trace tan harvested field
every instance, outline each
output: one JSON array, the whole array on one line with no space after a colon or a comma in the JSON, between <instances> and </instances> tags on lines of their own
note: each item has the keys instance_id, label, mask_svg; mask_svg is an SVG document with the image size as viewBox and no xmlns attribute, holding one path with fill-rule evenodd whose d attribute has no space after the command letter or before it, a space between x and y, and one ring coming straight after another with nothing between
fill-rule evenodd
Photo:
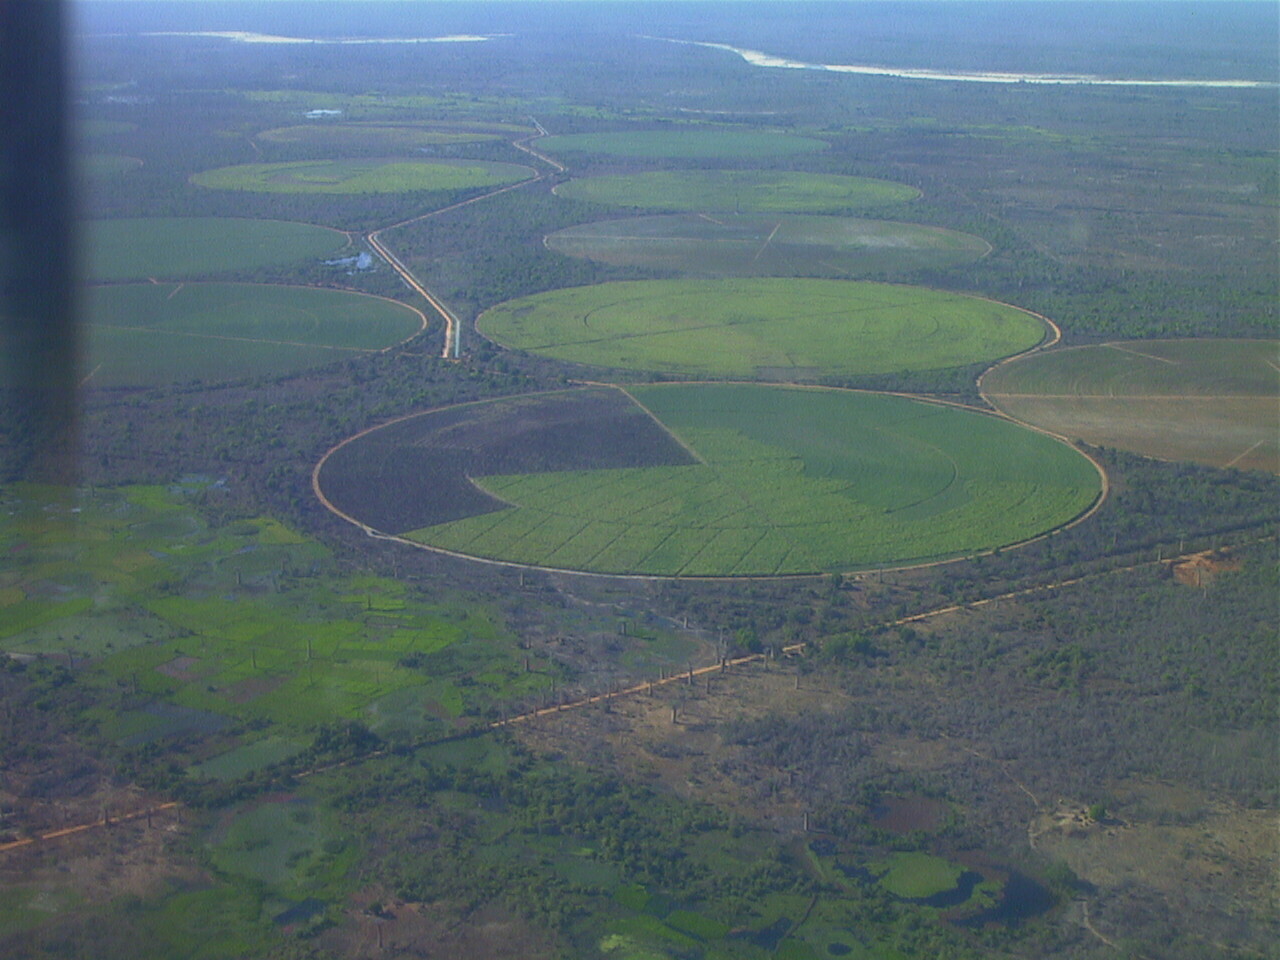
<instances>
[{"instance_id":1,"label":"tan harvested field","mask_svg":"<svg viewBox=\"0 0 1280 960\"><path fill-rule=\"evenodd\" d=\"M1280 342L1259 340L1182 340L1178 341L1134 341L1048 351L1000 364L983 376L982 392L998 409L1016 419L1070 438L1169 460L1188 460L1215 466L1280 472Z\"/></svg>"}]
</instances>

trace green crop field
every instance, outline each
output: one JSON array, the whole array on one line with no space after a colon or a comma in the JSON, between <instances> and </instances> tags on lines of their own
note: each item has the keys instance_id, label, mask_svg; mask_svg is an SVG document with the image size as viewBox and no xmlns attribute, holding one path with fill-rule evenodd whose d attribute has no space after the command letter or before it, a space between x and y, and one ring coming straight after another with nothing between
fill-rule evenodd
<instances>
[{"instance_id":1,"label":"green crop field","mask_svg":"<svg viewBox=\"0 0 1280 960\"><path fill-rule=\"evenodd\" d=\"M336 255L349 245L345 234L329 228L283 221L233 218L140 218L90 221L84 225L84 259L89 277L98 281L153 278L174 279L295 262L300 260Z\"/></svg>"},{"instance_id":2,"label":"green crop field","mask_svg":"<svg viewBox=\"0 0 1280 960\"><path fill-rule=\"evenodd\" d=\"M87 338L86 379L93 386L148 385L176 381L213 380L294 372L365 352L380 350L411 337L424 326L422 314L394 301L360 294L315 288L245 284L172 284L124 284L89 288L86 297Z\"/></svg>"},{"instance_id":3,"label":"green crop field","mask_svg":"<svg viewBox=\"0 0 1280 960\"><path fill-rule=\"evenodd\" d=\"M191 182L212 189L281 193L338 194L395 193L421 191L452 191L499 186L530 178L535 174L531 169L514 164L464 160L436 161L369 160L333 160L248 164L219 168L192 175Z\"/></svg>"},{"instance_id":4,"label":"green crop field","mask_svg":"<svg viewBox=\"0 0 1280 960\"><path fill-rule=\"evenodd\" d=\"M1280 445L1277 441L1277 402L1280 398L1280 341L1209 340L1135 341L1049 351L1000 365L984 376L981 389L991 402L1011 416L1062 435L1156 457L1280 473Z\"/></svg>"},{"instance_id":5,"label":"green crop field","mask_svg":"<svg viewBox=\"0 0 1280 960\"><path fill-rule=\"evenodd\" d=\"M986 550L1030 538L1072 519L1090 506L1100 489L1094 465L1067 446L997 418L901 398L834 390L732 385L657 385L633 388L629 393L697 459L690 464L606 469L556 469L552 462L544 472L472 477L506 507L407 532L409 539L463 554L554 568L667 576L730 576L795 574L922 562ZM427 497L434 483L428 474L416 479ZM416 447L430 441L414 436L400 440ZM580 441L608 444L608 435ZM376 431L362 442L380 444Z\"/></svg>"},{"instance_id":6,"label":"green crop field","mask_svg":"<svg viewBox=\"0 0 1280 960\"><path fill-rule=\"evenodd\" d=\"M90 180L104 180L120 177L143 166L143 161L134 157L121 155L96 153L77 155L76 162L79 175Z\"/></svg>"},{"instance_id":7,"label":"green crop field","mask_svg":"<svg viewBox=\"0 0 1280 960\"><path fill-rule=\"evenodd\" d=\"M828 213L851 212L907 202L918 198L921 192L907 185L876 179L840 175L774 171L697 170L672 172L666 171L576 179L556 187L554 192L566 198L632 208L672 211L752 213Z\"/></svg>"},{"instance_id":8,"label":"green crop field","mask_svg":"<svg viewBox=\"0 0 1280 960\"><path fill-rule=\"evenodd\" d=\"M578 153L637 158L701 159L710 158L750 158L768 156L785 156L822 151L829 147L825 141L789 134L719 129L678 129L651 131L628 131L551 136L538 140L539 149L555 155Z\"/></svg>"},{"instance_id":9,"label":"green crop field","mask_svg":"<svg viewBox=\"0 0 1280 960\"><path fill-rule=\"evenodd\" d=\"M994 360L1032 348L1046 336L1045 322L1015 307L975 298L914 287L838 280L757 278L738 280L675 280L618 282L557 290L505 302L484 313L476 323L479 331L502 345L573 362L683 376L743 377L773 380L813 380L821 377L946 368Z\"/></svg>"},{"instance_id":10,"label":"green crop field","mask_svg":"<svg viewBox=\"0 0 1280 960\"><path fill-rule=\"evenodd\" d=\"M138 125L130 122L99 119L78 119L75 125L75 132L78 137L85 139L92 139L118 135L136 130Z\"/></svg>"},{"instance_id":11,"label":"green crop field","mask_svg":"<svg viewBox=\"0 0 1280 960\"><path fill-rule=\"evenodd\" d=\"M267 142L338 150L351 149L370 150L381 149L386 152L407 151L459 143L471 143L504 138L504 132L458 129L440 129L418 125L341 124L329 123L291 126L271 129L257 134L257 139Z\"/></svg>"},{"instance_id":12,"label":"green crop field","mask_svg":"<svg viewBox=\"0 0 1280 960\"><path fill-rule=\"evenodd\" d=\"M926 269L940 269L979 260L991 247L978 237L950 230L897 222L823 216L700 215L683 214L600 221L574 226L547 236L546 245L557 252L619 266L634 266L716 276L744 275L781 276L859 276Z\"/></svg>"}]
</instances>

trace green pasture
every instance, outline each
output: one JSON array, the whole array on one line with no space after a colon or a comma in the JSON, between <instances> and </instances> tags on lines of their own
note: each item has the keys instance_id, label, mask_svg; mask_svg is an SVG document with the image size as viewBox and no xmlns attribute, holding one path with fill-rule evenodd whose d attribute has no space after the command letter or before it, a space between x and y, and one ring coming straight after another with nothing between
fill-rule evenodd
<instances>
[{"instance_id":1,"label":"green pasture","mask_svg":"<svg viewBox=\"0 0 1280 960\"><path fill-rule=\"evenodd\" d=\"M823 216L700 215L685 214L598 221L571 227L547 236L546 245L554 251L616 266L630 266L712 276L756 275L763 276L862 276L928 269L943 269L977 260L991 249L979 237L948 230L899 222Z\"/></svg>"},{"instance_id":2,"label":"green pasture","mask_svg":"<svg viewBox=\"0 0 1280 960\"><path fill-rule=\"evenodd\" d=\"M621 131L550 136L538 140L538 148L553 155L588 154L643 159L729 159L788 156L817 152L828 148L826 141L790 134L723 129L687 128L669 130Z\"/></svg>"},{"instance_id":3,"label":"green pasture","mask_svg":"<svg viewBox=\"0 0 1280 960\"><path fill-rule=\"evenodd\" d=\"M607 573L665 576L767 576L910 564L983 551L1027 539L1064 523L1088 508L1099 493L1099 476L1090 462L1065 445L991 416L894 397L842 391L735 385L659 385L633 388L629 393L700 459L697 465L555 472L475 478L475 482L511 507L411 532L410 539L464 554L539 566Z\"/></svg>"},{"instance_id":4,"label":"green pasture","mask_svg":"<svg viewBox=\"0 0 1280 960\"><path fill-rule=\"evenodd\" d=\"M615 206L668 211L751 213L831 213L852 212L904 203L918 198L921 191L906 185L877 179L840 175L782 171L697 170L693 171L663 171L577 179L555 187L557 196Z\"/></svg>"},{"instance_id":5,"label":"green pasture","mask_svg":"<svg viewBox=\"0 0 1280 960\"><path fill-rule=\"evenodd\" d=\"M487 311L476 321L479 332L503 345L572 362L608 367L652 371L674 376L758 378L768 380L814 380L824 377L939 369L993 360L1032 348L1043 339L1047 328L1041 320L1015 307L977 298L914 287L838 280L752 278L737 280L666 280L617 282L562 289L509 301Z\"/></svg>"},{"instance_id":6,"label":"green pasture","mask_svg":"<svg viewBox=\"0 0 1280 960\"><path fill-rule=\"evenodd\" d=\"M1058 434L1155 457L1280 473L1280 445L1277 441L1277 402L1280 398L1280 341L1198 339L1171 341L1132 341L1046 351L997 366L982 377L982 393L1004 413Z\"/></svg>"},{"instance_id":7,"label":"green pasture","mask_svg":"<svg viewBox=\"0 0 1280 960\"><path fill-rule=\"evenodd\" d=\"M256 139L270 143L329 149L340 152L345 150L382 151L388 154L456 144L481 142L503 139L505 134L497 131L449 129L411 125L314 123L270 129L257 134ZM532 130L524 131L520 127L516 130L532 134Z\"/></svg>"},{"instance_id":8,"label":"green pasture","mask_svg":"<svg viewBox=\"0 0 1280 960\"><path fill-rule=\"evenodd\" d=\"M400 161L381 159L351 159L247 164L220 168L195 174L191 178L192 184L211 189L303 194L356 194L428 191L456 191L500 186L524 180L535 175L531 169L513 164L467 160L431 161L426 160Z\"/></svg>"},{"instance_id":9,"label":"green pasture","mask_svg":"<svg viewBox=\"0 0 1280 960\"><path fill-rule=\"evenodd\" d=\"M380 350L409 338L422 328L422 314L394 301L353 293L318 288L224 283L126 284L91 287L85 297L87 332L86 383L99 387L131 386L194 380L216 381L249 376L284 375L360 354Z\"/></svg>"},{"instance_id":10,"label":"green pasture","mask_svg":"<svg viewBox=\"0 0 1280 960\"><path fill-rule=\"evenodd\" d=\"M308 224L281 221L232 218L140 218L87 221L83 226L83 257L89 278L100 281L136 280L145 278L174 279L291 263L303 260L339 255L350 243L342 232Z\"/></svg>"}]
</instances>

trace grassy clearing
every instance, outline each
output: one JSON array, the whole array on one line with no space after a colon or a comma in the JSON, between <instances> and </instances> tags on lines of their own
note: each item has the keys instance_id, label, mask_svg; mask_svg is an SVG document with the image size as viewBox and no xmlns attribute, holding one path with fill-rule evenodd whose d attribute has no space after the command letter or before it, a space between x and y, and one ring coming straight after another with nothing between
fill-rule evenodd
<instances>
[{"instance_id":1,"label":"grassy clearing","mask_svg":"<svg viewBox=\"0 0 1280 960\"><path fill-rule=\"evenodd\" d=\"M338 254L350 241L339 231L313 225L281 221L228 218L139 218L87 222L84 226L85 247L83 253L89 277L101 281L141 279L152 277L164 279L206 275L233 270L247 270Z\"/></svg>"},{"instance_id":2,"label":"grassy clearing","mask_svg":"<svg viewBox=\"0 0 1280 960\"><path fill-rule=\"evenodd\" d=\"M535 565L600 572L679 576L781 575L919 562L986 550L1031 537L1084 511L1097 495L1099 482L1094 467L1068 447L995 418L898 398L834 391L736 385L673 385L634 388L631 393L700 458L694 465L533 473L479 477L475 482L512 507L410 532L411 539L466 554Z\"/></svg>"},{"instance_id":3,"label":"grassy clearing","mask_svg":"<svg viewBox=\"0 0 1280 960\"><path fill-rule=\"evenodd\" d=\"M649 159L685 159L750 158L768 156L789 156L826 150L828 145L825 141L789 134L721 129L679 129L652 131L627 131L549 136L538 141L539 148L551 154L571 154L578 153Z\"/></svg>"},{"instance_id":4,"label":"grassy clearing","mask_svg":"<svg viewBox=\"0 0 1280 960\"><path fill-rule=\"evenodd\" d=\"M146 385L183 380L220 380L248 376L284 374L333 362L345 356L381 349L413 336L421 327L421 315L393 301L352 293L314 288L242 284L125 284L90 288L87 298L89 383L94 386Z\"/></svg>"},{"instance_id":5,"label":"grassy clearing","mask_svg":"<svg viewBox=\"0 0 1280 960\"><path fill-rule=\"evenodd\" d=\"M747 279L632 281L563 289L510 301L488 310L476 323L480 332L506 346L578 363L660 372L667 375L754 378L770 380L815 380L823 377L938 369L993 360L1031 348L1045 336L1046 327L1041 320L1017 308L980 299L914 287L835 280Z\"/></svg>"},{"instance_id":6,"label":"grassy clearing","mask_svg":"<svg viewBox=\"0 0 1280 960\"><path fill-rule=\"evenodd\" d=\"M973 261L988 253L989 245L978 237L942 229L898 222L817 216L703 215L688 214L599 221L561 230L546 237L547 247L558 252L617 266L634 266L703 275L861 276L926 269L941 269Z\"/></svg>"},{"instance_id":7,"label":"grassy clearing","mask_svg":"<svg viewBox=\"0 0 1280 960\"><path fill-rule=\"evenodd\" d=\"M878 882L881 887L896 896L906 899L923 899L953 889L964 870L960 865L922 852L896 854L887 865Z\"/></svg>"},{"instance_id":8,"label":"grassy clearing","mask_svg":"<svg viewBox=\"0 0 1280 960\"><path fill-rule=\"evenodd\" d=\"M1276 438L1276 403L1280 396L1280 341L1184 340L1180 341L1134 341L1050 351L1001 365L983 377L982 391L998 408L1014 417L1063 435L1161 458L1280 472L1280 446Z\"/></svg>"},{"instance_id":9,"label":"grassy clearing","mask_svg":"<svg viewBox=\"0 0 1280 960\"><path fill-rule=\"evenodd\" d=\"M211 189L303 194L343 194L396 193L422 191L455 191L500 186L533 177L533 170L519 165L482 161L397 161L371 160L329 160L240 165L220 168L192 175L193 184Z\"/></svg>"},{"instance_id":10,"label":"grassy clearing","mask_svg":"<svg viewBox=\"0 0 1280 960\"><path fill-rule=\"evenodd\" d=\"M240 813L228 824L214 831L209 840L211 858L216 868L224 874L269 885L278 894L292 898L323 894L343 876L354 858L355 850L345 841L329 811L305 797L283 801L259 803Z\"/></svg>"},{"instance_id":11,"label":"grassy clearing","mask_svg":"<svg viewBox=\"0 0 1280 960\"><path fill-rule=\"evenodd\" d=\"M912 201L921 194L916 188L878 179L838 175L769 171L700 170L696 171L667 171L589 178L571 181L555 188L556 193L567 198L632 208L672 211L751 213L829 213L852 212Z\"/></svg>"}]
</instances>

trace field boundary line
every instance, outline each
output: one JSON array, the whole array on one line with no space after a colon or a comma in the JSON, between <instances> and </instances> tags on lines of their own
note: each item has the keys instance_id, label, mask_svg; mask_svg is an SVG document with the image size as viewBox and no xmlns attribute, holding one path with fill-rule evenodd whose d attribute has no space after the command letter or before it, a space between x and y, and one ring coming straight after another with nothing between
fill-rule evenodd
<instances>
[{"instance_id":1,"label":"field boundary line","mask_svg":"<svg viewBox=\"0 0 1280 960\"><path fill-rule=\"evenodd\" d=\"M1176 366L1181 364L1179 362L1118 345L1120 344L1116 342L1108 342L1101 345L1104 347L1118 351Z\"/></svg>"},{"instance_id":2,"label":"field boundary line","mask_svg":"<svg viewBox=\"0 0 1280 960\"><path fill-rule=\"evenodd\" d=\"M614 389L618 390L648 416L652 419L657 426L700 464L704 466L710 466L698 453L697 451L675 433L665 424L644 404L640 401L624 386L614 385Z\"/></svg>"},{"instance_id":3,"label":"field boundary line","mask_svg":"<svg viewBox=\"0 0 1280 960\"><path fill-rule=\"evenodd\" d=\"M98 828L149 817L153 814L176 808L182 805L177 801L169 801L149 807L114 816L109 815L84 823L58 829L0 844L0 854L34 845L38 843L60 839Z\"/></svg>"},{"instance_id":4,"label":"field boundary line","mask_svg":"<svg viewBox=\"0 0 1280 960\"><path fill-rule=\"evenodd\" d=\"M1230 461L1223 465L1223 469L1234 467L1238 463L1259 447L1268 442L1266 438L1256 442L1249 447Z\"/></svg>"}]
</instances>

